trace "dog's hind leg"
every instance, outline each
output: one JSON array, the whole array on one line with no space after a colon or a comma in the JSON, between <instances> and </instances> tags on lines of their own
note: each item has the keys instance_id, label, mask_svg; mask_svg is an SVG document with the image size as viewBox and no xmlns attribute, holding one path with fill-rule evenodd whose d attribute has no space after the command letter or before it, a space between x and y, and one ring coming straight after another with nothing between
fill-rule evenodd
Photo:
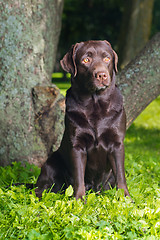
<instances>
[{"instance_id":1,"label":"dog's hind leg","mask_svg":"<svg viewBox=\"0 0 160 240\"><path fill-rule=\"evenodd\" d=\"M63 168L62 164L61 159L58 152L54 152L48 159L44 164L41 169L41 172L38 178L36 185L37 188L35 190L37 197L39 197L39 199L42 195L42 192L46 189L50 189L51 187L51 191L56 193L62 189L65 183L64 175L63 172Z\"/></svg>"}]
</instances>

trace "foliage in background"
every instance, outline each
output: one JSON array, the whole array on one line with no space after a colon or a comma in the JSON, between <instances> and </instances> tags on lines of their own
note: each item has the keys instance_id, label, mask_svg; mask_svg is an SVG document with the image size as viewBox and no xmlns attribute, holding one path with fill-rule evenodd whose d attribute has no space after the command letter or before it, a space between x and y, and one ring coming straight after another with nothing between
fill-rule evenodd
<instances>
[{"instance_id":1,"label":"foliage in background","mask_svg":"<svg viewBox=\"0 0 160 240\"><path fill-rule=\"evenodd\" d=\"M160 1L158 0L154 0L154 4L153 15L152 23L151 32L151 37L156 34L156 33L160 31L160 20L159 22L160 16Z\"/></svg>"},{"instance_id":2,"label":"foliage in background","mask_svg":"<svg viewBox=\"0 0 160 240\"><path fill-rule=\"evenodd\" d=\"M93 39L93 40L106 39L111 42L114 49L118 52L118 46L120 38L120 33L123 15L124 14L125 6L126 1L122 0L99 0L101 1L93 0L81 0L83 1L75 0L64 0L64 8L62 18L62 28L60 38L56 65L54 70L59 71L59 61L63 56L67 52L71 45L77 42ZM154 3L153 16L151 30L151 37L159 31L160 31L160 20L159 22L160 14L160 0L155 0Z\"/></svg>"},{"instance_id":3,"label":"foliage in background","mask_svg":"<svg viewBox=\"0 0 160 240\"><path fill-rule=\"evenodd\" d=\"M160 236L160 185L159 181L160 163L160 126L159 122L160 108L160 98L158 98L143 112L129 129L127 133L125 141L126 151L126 168L127 182L129 190L134 202L132 204L129 198L124 198L122 190L116 191L115 189L99 194L93 192L89 192L86 197L86 204L80 200L76 201L73 196L73 190L70 186L64 195L44 192L41 202L35 195L34 190L32 193L23 186L14 186L8 189L3 187L14 182L35 182L40 170L34 166L27 164L24 168L18 163L13 163L12 167L10 166L4 168L0 167L0 183L1 187L0 192L0 235L2 240L13 239L38 240L59 239L83 239L87 240L102 239L132 239L159 240Z\"/></svg>"},{"instance_id":4,"label":"foliage in background","mask_svg":"<svg viewBox=\"0 0 160 240\"><path fill-rule=\"evenodd\" d=\"M77 42L86 41L91 39L96 40L102 39L106 39L112 43L114 47L118 43L117 41L119 34L120 25L124 6L124 0L99 0L101 1L93 0L84 0L80 1L76 0L65 0L64 3L64 8L62 18L62 26L57 56L57 60L55 68L55 71L59 71L59 61L68 50L71 46L73 44Z\"/></svg>"},{"instance_id":5,"label":"foliage in background","mask_svg":"<svg viewBox=\"0 0 160 240\"><path fill-rule=\"evenodd\" d=\"M81 41L90 40L92 35L92 39L107 39L110 41L114 39L114 44L118 36L119 32L114 30L120 28L120 21L122 17L124 2L123 0L107 0L109 1L103 0L98 1L94 0L85 0L79 1L71 0L67 0L64 4L64 9L62 19L62 27L61 38L64 45L64 35L65 37L65 44L68 44L67 48L68 47L75 42Z\"/></svg>"}]
</instances>

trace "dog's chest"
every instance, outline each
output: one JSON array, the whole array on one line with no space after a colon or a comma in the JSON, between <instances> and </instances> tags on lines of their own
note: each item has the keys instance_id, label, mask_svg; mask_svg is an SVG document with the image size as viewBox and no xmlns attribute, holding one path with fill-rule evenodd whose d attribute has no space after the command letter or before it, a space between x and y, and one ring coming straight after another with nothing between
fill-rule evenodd
<instances>
[{"instance_id":1,"label":"dog's chest","mask_svg":"<svg viewBox=\"0 0 160 240\"><path fill-rule=\"evenodd\" d=\"M99 153L99 149L103 149L107 150L111 149L111 147L119 142L119 137L117 133L118 127L116 121L117 123L117 118L119 118L120 112L117 112L113 110L111 105L110 102L106 103L102 102L98 101L100 102L96 102L92 105L90 105L90 107L89 111L86 111L86 121L88 122L87 127L84 131L84 137L92 139L91 149L92 148L96 148ZM89 143L88 142L87 139L85 142Z\"/></svg>"},{"instance_id":2,"label":"dog's chest","mask_svg":"<svg viewBox=\"0 0 160 240\"><path fill-rule=\"evenodd\" d=\"M119 141L119 137L117 133L119 127L117 124L117 119L121 118L121 110L117 111L117 108L115 107L115 103L113 103L113 99L107 101L104 99L100 99L96 97L92 97L86 104L78 105L74 104L74 108L67 108L67 117L69 120L69 125L67 125L71 131L71 139L73 146L77 146L83 149L91 150L96 148L98 150L103 149L108 150L114 147Z\"/></svg>"},{"instance_id":3,"label":"dog's chest","mask_svg":"<svg viewBox=\"0 0 160 240\"><path fill-rule=\"evenodd\" d=\"M105 102L101 100L96 101L96 100L90 103L85 110L85 113L86 119L88 122L89 127L93 128L96 133L97 131L97 136L99 131L101 132L101 130L107 128L111 126L113 122L113 118L115 117L116 113L116 111L113 111L110 101L106 102Z\"/></svg>"},{"instance_id":4,"label":"dog's chest","mask_svg":"<svg viewBox=\"0 0 160 240\"><path fill-rule=\"evenodd\" d=\"M105 103L102 101L91 101L91 103L89 104L85 110L85 113L86 117L90 123L95 124L96 124L100 121L99 120L103 119L107 117L109 111L109 107L110 103L108 102L109 103Z\"/></svg>"}]
</instances>

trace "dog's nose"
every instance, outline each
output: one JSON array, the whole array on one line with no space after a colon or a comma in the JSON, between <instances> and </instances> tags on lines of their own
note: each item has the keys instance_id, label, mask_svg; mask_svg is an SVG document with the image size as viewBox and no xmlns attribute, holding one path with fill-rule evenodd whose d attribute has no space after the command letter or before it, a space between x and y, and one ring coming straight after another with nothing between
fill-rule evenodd
<instances>
[{"instance_id":1,"label":"dog's nose","mask_svg":"<svg viewBox=\"0 0 160 240\"><path fill-rule=\"evenodd\" d=\"M99 80L106 80L107 78L107 73L105 72L97 72L95 75L95 77Z\"/></svg>"}]
</instances>

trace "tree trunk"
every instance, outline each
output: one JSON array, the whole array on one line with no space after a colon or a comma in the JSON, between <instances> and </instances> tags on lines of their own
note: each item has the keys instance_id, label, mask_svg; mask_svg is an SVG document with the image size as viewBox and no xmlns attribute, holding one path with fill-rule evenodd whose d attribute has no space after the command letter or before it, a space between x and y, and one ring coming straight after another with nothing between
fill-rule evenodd
<instances>
[{"instance_id":1,"label":"tree trunk","mask_svg":"<svg viewBox=\"0 0 160 240\"><path fill-rule=\"evenodd\" d=\"M39 165L46 160L47 154L46 144L35 126L35 112L40 117L40 109L46 112L46 109L42 108L41 102L44 95L48 96L49 106L53 111L55 101L60 106L63 101L59 93L50 88L46 88L42 91L37 91L36 86L49 86L51 82L51 75L53 68L61 25L61 16L63 4L63 0L41 0L37 1L23 0L0 0L0 80L0 140L0 165L4 166L14 161L28 161ZM32 97L33 92L35 98L39 101L39 105L33 104ZM61 108L56 106L56 111L62 112ZM40 98L40 92L42 95Z\"/></svg>"},{"instance_id":2,"label":"tree trunk","mask_svg":"<svg viewBox=\"0 0 160 240\"><path fill-rule=\"evenodd\" d=\"M133 0L131 1L126 1L125 11L123 17L122 25L120 34L119 53L120 59L120 63L122 68L132 60L139 52L144 47L148 40L150 35L151 24L152 20L152 13L154 0Z\"/></svg>"},{"instance_id":3,"label":"tree trunk","mask_svg":"<svg viewBox=\"0 0 160 240\"><path fill-rule=\"evenodd\" d=\"M127 118L127 126L128 128L135 119L147 106L151 102L160 94L160 32L151 39L145 47L134 60L127 65L120 73L117 77L117 82L122 93L124 97L124 101Z\"/></svg>"}]
</instances>

